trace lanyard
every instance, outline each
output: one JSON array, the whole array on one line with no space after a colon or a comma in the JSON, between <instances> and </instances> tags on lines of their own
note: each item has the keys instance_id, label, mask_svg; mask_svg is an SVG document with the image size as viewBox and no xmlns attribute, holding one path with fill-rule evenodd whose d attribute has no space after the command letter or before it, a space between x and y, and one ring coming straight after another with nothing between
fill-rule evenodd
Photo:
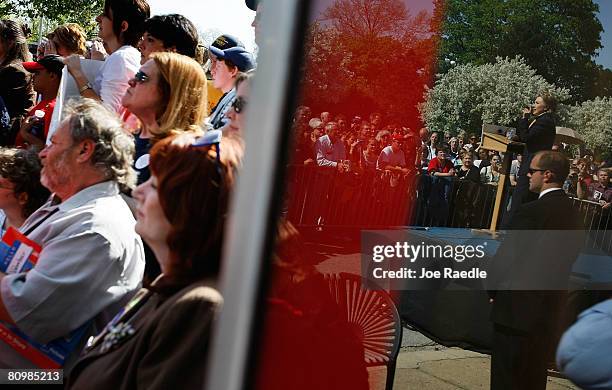
<instances>
[{"instance_id":1,"label":"lanyard","mask_svg":"<svg viewBox=\"0 0 612 390\"><path fill-rule=\"evenodd\" d=\"M51 211L23 233L26 236L28 236L35 230L44 222L52 216L57 212L59 211L59 207L57 207L57 208Z\"/></svg>"},{"instance_id":2,"label":"lanyard","mask_svg":"<svg viewBox=\"0 0 612 390\"><path fill-rule=\"evenodd\" d=\"M149 290L142 288L128 303L124 308L122 308L97 336L89 338L85 350L88 352L95 348L116 325L123 322L128 322L133 316L149 299L154 294Z\"/></svg>"}]
</instances>

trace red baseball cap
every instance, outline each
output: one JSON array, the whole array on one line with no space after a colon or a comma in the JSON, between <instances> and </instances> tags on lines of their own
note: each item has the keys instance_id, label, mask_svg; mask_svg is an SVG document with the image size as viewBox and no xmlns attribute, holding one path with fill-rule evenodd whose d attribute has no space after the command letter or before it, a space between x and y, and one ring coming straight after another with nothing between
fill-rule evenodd
<instances>
[{"instance_id":1,"label":"red baseball cap","mask_svg":"<svg viewBox=\"0 0 612 390\"><path fill-rule=\"evenodd\" d=\"M36 61L26 62L21 63L25 69L30 72L34 72L47 69L50 72L60 75L62 74L62 70L64 66L64 63L61 56L51 54L53 55L48 55Z\"/></svg>"}]
</instances>

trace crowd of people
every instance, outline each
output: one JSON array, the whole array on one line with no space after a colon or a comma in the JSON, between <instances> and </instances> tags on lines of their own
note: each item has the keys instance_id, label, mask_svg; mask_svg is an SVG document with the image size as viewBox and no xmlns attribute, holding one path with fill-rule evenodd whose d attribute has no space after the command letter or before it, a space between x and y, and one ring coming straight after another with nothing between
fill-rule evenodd
<instances>
[{"instance_id":1,"label":"crowd of people","mask_svg":"<svg viewBox=\"0 0 612 390\"><path fill-rule=\"evenodd\" d=\"M255 57L236 36L221 34L208 48L201 45L195 25L185 16L176 14L151 16L147 0L105 0L102 14L97 17L99 37L89 42L81 25L70 23L59 26L30 54L27 27L11 19L0 20L0 219L2 234L13 228L42 247L35 266L26 272L0 273L0 321L36 345L51 343L59 339L76 339L64 356L42 358L48 367L64 367L69 389L201 387L211 330L224 301L217 287L229 201L244 151L245 112L257 64ZM341 113L313 114L308 106L297 107L293 122L292 165L314 171L309 200L335 208L351 199L338 187L360 188L361 200L391 208L395 217L405 218L404 207L417 198L426 203L437 222L444 225L452 199L466 226L471 226L481 200L478 188L495 189L501 178L503 154L483 148L476 133L431 131L425 127L417 131L386 121L382 113L349 117ZM274 262L277 273L267 315L295 327L300 317L311 314L317 325L303 331L314 340L319 328L332 329L327 336L318 336L319 348L330 362L293 362L298 367L323 370L334 362L352 375L353 388L366 388L367 376L361 357L364 348L349 337L348 324L328 312L320 316L321 307L308 307L303 298L313 294L330 306L318 271L288 258L300 255L279 244ZM588 155L572 161L563 189L572 196L594 202L609 212L612 199L609 168ZM527 147L526 153L513 156L508 185L522 189L533 173L529 163L540 149ZM523 141L530 145L533 126L552 105L548 96L540 96L518 126ZM6 368L40 367L41 360L34 361L0 339L0 366ZM284 327L265 337L283 337L283 346L305 359L312 359L310 346L296 343ZM278 242L299 246L290 217L279 225ZM273 363L286 358L268 344L264 345L271 357L260 369L273 375ZM78 92L73 96L61 96L62 77L70 77ZM311 225L331 222L328 215L318 210L307 213ZM252 25L258 37L261 3L247 0L245 5L258 13ZM525 202L515 192L508 210ZM272 381L258 378L262 388L277 388ZM341 345L351 357L336 354ZM293 379L279 375L285 386ZM310 388L334 388L320 387L314 379Z\"/></svg>"},{"instance_id":2,"label":"crowd of people","mask_svg":"<svg viewBox=\"0 0 612 390\"><path fill-rule=\"evenodd\" d=\"M307 106L299 106L296 111L293 128L295 140L292 161L296 166L329 174L333 171L342 180L332 181L321 175L316 175L308 182L308 187L325 187L314 191L319 195L314 197L321 205L309 206L317 208L340 207L340 205L329 206L330 196L324 193L338 192L338 185L347 188L357 185L368 198L368 209L378 209L389 195L401 190L400 200L420 198L424 207L432 213L440 216L431 223L444 225L448 223L449 215L439 210L450 203L459 219L459 226L474 227L484 219L477 206L486 199L498 184L502 170L503 153L485 149L480 146L480 135L459 131L455 136L448 132L438 132L423 128L417 132L393 123L385 123L381 114L372 112L369 117L355 116L349 121L345 115L326 112L315 115ZM604 210L609 208L612 201L612 187L608 179L610 167L603 161L594 161L592 154L585 154L584 158L576 158L571 161L571 172L564 186L566 193L575 198L598 202ZM524 157L521 153L513 154L507 183L512 193L520 180L528 179L525 172L518 172ZM352 190L352 196L345 197L341 202L357 203L354 198L365 196ZM322 223L316 215L314 220L302 220L305 224ZM401 217L394 222L401 224L411 220ZM563 144L554 144L553 149L565 148ZM510 209L512 203L510 198L505 205ZM492 202L487 199L487 206L492 208ZM567 156L571 155L568 147ZM369 197L375 193L376 198Z\"/></svg>"},{"instance_id":3,"label":"crowd of people","mask_svg":"<svg viewBox=\"0 0 612 390\"><path fill-rule=\"evenodd\" d=\"M4 368L63 368L68 388L76 389L202 387L211 333L224 301L217 287L228 202L245 152L242 133L250 86L256 65L254 56L237 37L223 33L205 48L192 21L179 14L151 16L146 0L105 0L102 14L97 17L99 37L89 42L79 24L69 23L55 28L31 54L28 50L29 29L14 20L0 20L0 189L0 219L2 231L18 230L18 237L40 247L33 267L0 272L0 325L5 336L0 339L0 366ZM347 320L338 316L321 274L287 255L280 244L273 267L275 291L267 302L267 316L276 321L266 338L269 358L260 364L259 372L272 374L290 351L310 388L336 388L341 383L352 383L352 388L368 388L362 345L349 331ZM295 369L284 375L258 375L259 388L285 388L294 381ZM297 343L290 335L295 326L303 326L303 317L315 319L316 327L303 328L303 337L320 341L316 350L309 344ZM290 241L291 248L299 244L299 235L288 221L279 228L279 242ZM260 3L246 0L245 5L258 13L252 25L259 36ZM63 76L71 78L78 91L73 95L61 88ZM330 360L325 366L312 359L323 350ZM337 370L351 372L351 378L330 375ZM309 307L307 298L314 294L322 298ZM11 340L32 346L25 352ZM330 374L323 377L309 374L327 369ZM328 364L342 360L343 370ZM286 336L282 346L276 343L281 334ZM321 316L321 304L329 314Z\"/></svg>"},{"instance_id":4,"label":"crowd of people","mask_svg":"<svg viewBox=\"0 0 612 390\"><path fill-rule=\"evenodd\" d=\"M0 20L0 182L3 193L0 200L2 232L13 229L42 247L34 268L24 272L7 271L1 274L0 320L26 342L45 346L60 340L75 340L61 357L54 353L35 360L4 338L0 343L0 365L5 368L64 367L69 388L113 388L118 387L167 388L173 386L192 388L201 386L211 327L223 301L216 287L229 197L242 156L242 143L229 126L229 117L240 115L245 103L236 97L235 79L247 80L243 72L255 70L255 59L240 40L226 33L216 39L210 47L203 47L194 24L181 14L151 16L146 0L107 0L97 20L100 36L89 42L82 27L71 22L55 28L35 50L29 52L27 27L10 19ZM62 97L60 113L56 110L62 77L72 77L78 94ZM208 101L208 90L221 96L217 105ZM60 122L54 127L53 116L59 116ZM174 342L180 327L181 342Z\"/></svg>"}]
</instances>

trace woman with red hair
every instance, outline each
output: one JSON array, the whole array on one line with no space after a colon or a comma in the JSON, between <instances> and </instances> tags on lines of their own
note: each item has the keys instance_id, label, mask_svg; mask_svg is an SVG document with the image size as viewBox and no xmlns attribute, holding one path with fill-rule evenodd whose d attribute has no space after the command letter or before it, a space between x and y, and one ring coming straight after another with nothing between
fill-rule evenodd
<instances>
[{"instance_id":1,"label":"woman with red hair","mask_svg":"<svg viewBox=\"0 0 612 390\"><path fill-rule=\"evenodd\" d=\"M184 133L168 137L155 144L151 151L150 162L151 177L133 192L137 205L137 219L136 230L152 249L163 272L148 288L142 289L106 327L103 332L88 342L85 355L75 365L68 382L68 389L100 389L138 388L147 389L183 389L200 388L204 382L204 370L212 325L221 307L222 298L215 286L220 264L220 255L228 201L233 184L234 161L229 161L233 146L224 144L220 147L220 132L209 132L204 136L192 133Z\"/></svg>"}]
</instances>

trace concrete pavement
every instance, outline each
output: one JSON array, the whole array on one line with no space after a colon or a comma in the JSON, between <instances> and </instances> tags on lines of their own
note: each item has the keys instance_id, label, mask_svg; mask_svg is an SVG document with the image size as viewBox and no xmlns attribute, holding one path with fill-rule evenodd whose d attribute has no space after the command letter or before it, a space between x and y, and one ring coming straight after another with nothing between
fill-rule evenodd
<instances>
[{"instance_id":1,"label":"concrete pavement","mask_svg":"<svg viewBox=\"0 0 612 390\"><path fill-rule=\"evenodd\" d=\"M489 390L490 362L490 356L458 348L448 348L437 344L418 333L405 329L402 345L398 358L394 384L394 390L410 390L414 389L425 390ZM383 390L386 376L385 368L374 367L370 369L370 390ZM580 389L567 380L549 376L547 390L557 390Z\"/></svg>"}]
</instances>

